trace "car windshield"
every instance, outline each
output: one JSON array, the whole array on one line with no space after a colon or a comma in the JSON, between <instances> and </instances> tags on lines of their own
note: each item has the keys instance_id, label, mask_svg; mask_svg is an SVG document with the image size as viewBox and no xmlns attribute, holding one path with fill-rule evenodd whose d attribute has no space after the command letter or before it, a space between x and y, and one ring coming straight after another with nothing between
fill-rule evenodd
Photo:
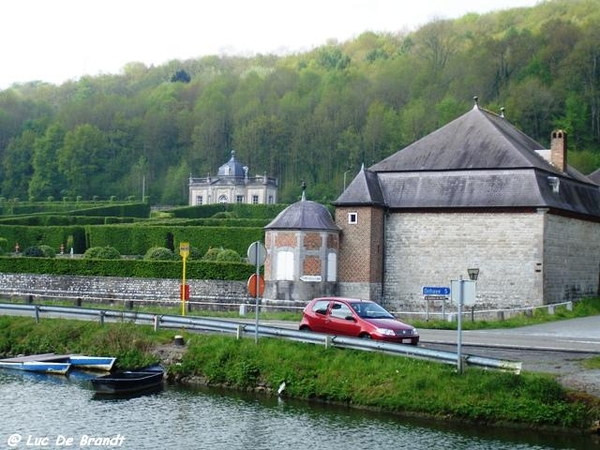
<instances>
[{"instance_id":1,"label":"car windshield","mask_svg":"<svg viewBox=\"0 0 600 450\"><path fill-rule=\"evenodd\" d=\"M362 303L354 303L351 305L361 318L372 319L393 318L393 315L379 305L375 303Z\"/></svg>"}]
</instances>

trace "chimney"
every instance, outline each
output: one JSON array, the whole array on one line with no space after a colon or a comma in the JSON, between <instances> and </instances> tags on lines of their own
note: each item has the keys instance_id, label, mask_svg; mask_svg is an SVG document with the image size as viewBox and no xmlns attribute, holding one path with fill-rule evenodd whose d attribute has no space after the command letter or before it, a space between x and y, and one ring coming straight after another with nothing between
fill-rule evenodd
<instances>
[{"instance_id":1,"label":"chimney","mask_svg":"<svg viewBox=\"0 0 600 450\"><path fill-rule=\"evenodd\" d=\"M551 164L552 164L562 172L566 172L567 166L567 139L566 132L562 130L554 130L551 136L550 159Z\"/></svg>"}]
</instances>

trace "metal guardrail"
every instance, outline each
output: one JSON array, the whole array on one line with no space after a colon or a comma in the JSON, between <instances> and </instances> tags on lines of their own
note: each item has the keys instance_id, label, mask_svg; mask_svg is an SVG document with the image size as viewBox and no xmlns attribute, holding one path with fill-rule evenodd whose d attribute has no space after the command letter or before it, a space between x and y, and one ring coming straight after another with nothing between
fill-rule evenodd
<instances>
[{"instance_id":1,"label":"metal guardrail","mask_svg":"<svg viewBox=\"0 0 600 450\"><path fill-rule=\"evenodd\" d=\"M457 353L428 349L416 346L390 343L379 341L340 336L334 336L285 328L237 322L228 320L203 318L199 317L162 315L125 311L71 307L36 305L10 304L0 303L0 311L17 311L31 313L39 323L41 314L55 314L64 319L74 315L76 318L85 317L99 320L103 325L106 320L131 322L137 324L151 324L155 330L162 328L184 328L195 331L205 331L235 334L239 339L245 335L256 335L264 337L272 337L332 347L369 351L375 351L450 364L457 364ZM519 374L523 363L468 355L462 355L464 366L474 366L508 371Z\"/></svg>"}]
</instances>

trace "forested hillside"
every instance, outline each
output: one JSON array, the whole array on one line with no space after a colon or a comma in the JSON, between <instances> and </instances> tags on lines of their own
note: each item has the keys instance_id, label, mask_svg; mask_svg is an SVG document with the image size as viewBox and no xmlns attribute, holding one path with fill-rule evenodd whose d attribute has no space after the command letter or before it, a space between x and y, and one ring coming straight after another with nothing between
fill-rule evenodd
<instances>
[{"instance_id":1,"label":"forested hillside","mask_svg":"<svg viewBox=\"0 0 600 450\"><path fill-rule=\"evenodd\" d=\"M600 0L548 0L532 8L519 8L482 15L471 14L456 20L436 20L414 31L385 34L367 32L348 42L330 42L309 52L285 56L259 55L248 57L211 56L150 67L132 61L121 73L83 78L57 86L40 82L16 85L0 92L0 195L6 199L37 200L72 198L141 197L144 192L153 204L187 204L187 177L213 175L235 149L238 161L250 167L250 175L266 173L280 179L281 202L293 202L299 197L301 180L307 181L309 198L324 202L333 200L341 193L346 176L349 181L364 163L367 167L469 110L476 94L482 107L497 112L504 106L506 118L539 142L547 146L551 130L559 126L569 132L569 163L586 174L600 167Z\"/></svg>"}]
</instances>

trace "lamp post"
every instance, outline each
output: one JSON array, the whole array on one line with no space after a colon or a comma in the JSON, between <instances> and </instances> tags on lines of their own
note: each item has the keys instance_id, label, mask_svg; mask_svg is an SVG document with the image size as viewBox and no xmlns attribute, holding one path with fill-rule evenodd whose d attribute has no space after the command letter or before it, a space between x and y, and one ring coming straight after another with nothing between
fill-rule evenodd
<instances>
[{"instance_id":1,"label":"lamp post","mask_svg":"<svg viewBox=\"0 0 600 450\"><path fill-rule=\"evenodd\" d=\"M343 187L342 194L345 190L346 188L346 177L347 173L351 170L349 169L345 171L343 175Z\"/></svg>"}]
</instances>

